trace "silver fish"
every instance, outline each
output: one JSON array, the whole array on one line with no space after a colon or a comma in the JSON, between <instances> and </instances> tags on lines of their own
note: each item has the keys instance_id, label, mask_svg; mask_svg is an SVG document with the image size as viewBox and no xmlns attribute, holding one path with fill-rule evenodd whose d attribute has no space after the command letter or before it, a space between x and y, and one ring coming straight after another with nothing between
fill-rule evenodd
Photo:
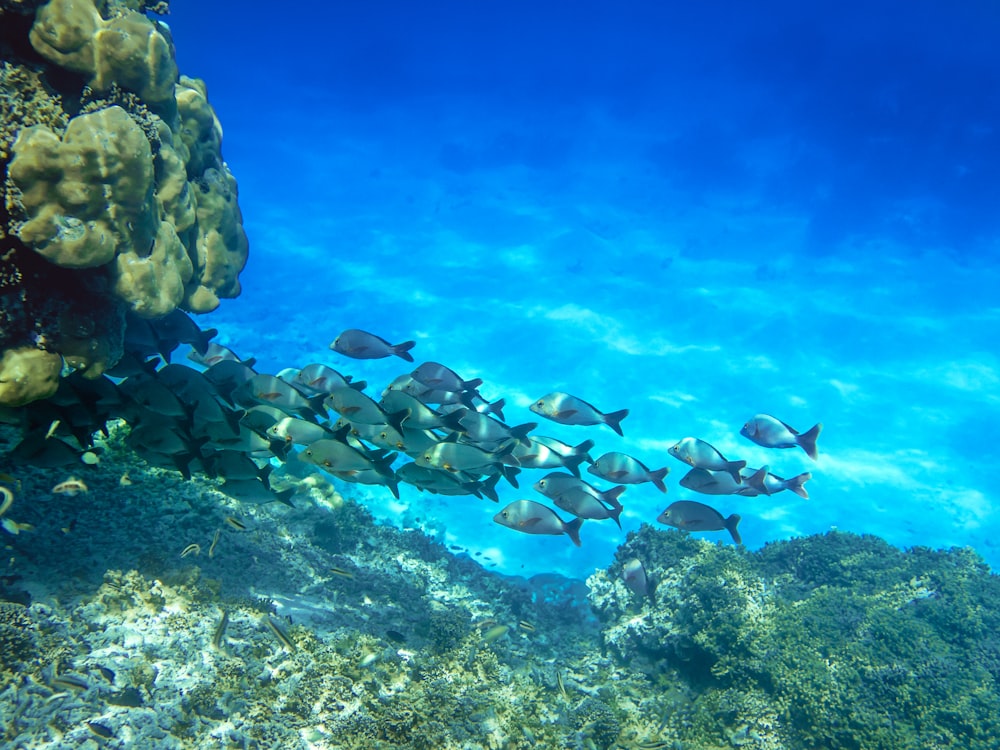
<instances>
[{"instance_id":1,"label":"silver fish","mask_svg":"<svg viewBox=\"0 0 1000 750\"><path fill-rule=\"evenodd\" d=\"M537 423L533 422L511 427L489 416L469 408L454 410L448 414L445 421L448 428L462 433L472 442L496 448L501 444L513 439L523 445L530 444L527 436L530 431L537 427Z\"/></svg>"},{"instance_id":2,"label":"silver fish","mask_svg":"<svg viewBox=\"0 0 1000 750\"><path fill-rule=\"evenodd\" d=\"M588 452L594 445L594 441L587 440L574 447L551 438L539 437L528 439L528 445L519 444L514 447L513 454L523 468L534 468L545 469L566 468L576 476L580 475L579 465L585 461L592 462Z\"/></svg>"},{"instance_id":3,"label":"silver fish","mask_svg":"<svg viewBox=\"0 0 1000 750\"><path fill-rule=\"evenodd\" d=\"M375 401L365 394L350 387L340 387L332 390L324 400L324 405L335 411L350 422L374 425L390 424L398 430L410 412L404 410L392 413L386 413Z\"/></svg>"},{"instance_id":4,"label":"silver fish","mask_svg":"<svg viewBox=\"0 0 1000 750\"><path fill-rule=\"evenodd\" d=\"M643 598L648 597L650 592L645 570L640 560L634 558L629 560L623 565L622 574L622 578L626 586L635 594Z\"/></svg>"},{"instance_id":5,"label":"silver fish","mask_svg":"<svg viewBox=\"0 0 1000 750\"><path fill-rule=\"evenodd\" d=\"M463 379L454 371L440 363L432 362L424 362L411 372L412 379L432 390L455 391L473 391L484 382L478 378L470 380Z\"/></svg>"},{"instance_id":6,"label":"silver fish","mask_svg":"<svg viewBox=\"0 0 1000 750\"><path fill-rule=\"evenodd\" d=\"M280 491L275 491L260 481L255 479L248 480L244 479L227 480L218 490L246 504L263 504L276 501L295 508L290 499L295 492L295 488L290 488Z\"/></svg>"},{"instance_id":7,"label":"silver fish","mask_svg":"<svg viewBox=\"0 0 1000 750\"><path fill-rule=\"evenodd\" d=\"M427 430L444 427L444 416L435 410L430 408L417 397L403 390L387 389L383 394L379 403L382 409L387 412L398 412L409 411L408 415L401 421L406 428Z\"/></svg>"},{"instance_id":8,"label":"silver fish","mask_svg":"<svg viewBox=\"0 0 1000 750\"><path fill-rule=\"evenodd\" d=\"M607 452L600 457L588 468L588 472L607 480L621 484L637 484L651 481L662 493L667 491L663 479L669 472L669 468L665 467L655 470L651 470L638 460L626 454L618 452Z\"/></svg>"},{"instance_id":9,"label":"silver fish","mask_svg":"<svg viewBox=\"0 0 1000 750\"><path fill-rule=\"evenodd\" d=\"M692 468L679 482L680 486L703 494L716 495L737 495L753 497L763 493L748 483L750 475L745 470L741 472L743 483L737 484L728 472L711 470L699 468Z\"/></svg>"},{"instance_id":10,"label":"silver fish","mask_svg":"<svg viewBox=\"0 0 1000 750\"><path fill-rule=\"evenodd\" d=\"M266 435L268 439L303 445L308 445L316 441L330 436L329 430L325 427L310 421L288 416L285 416L266 429Z\"/></svg>"},{"instance_id":11,"label":"silver fish","mask_svg":"<svg viewBox=\"0 0 1000 750\"><path fill-rule=\"evenodd\" d=\"M431 447L416 459L418 465L441 469L452 472L483 470L490 468L498 469L506 475L506 468L502 462L504 456L509 454L512 446L499 451L488 452L474 446L447 441L442 441Z\"/></svg>"},{"instance_id":12,"label":"silver fish","mask_svg":"<svg viewBox=\"0 0 1000 750\"><path fill-rule=\"evenodd\" d=\"M818 459L816 441L822 429L822 423L818 423L804 433L800 433L785 423L769 415L763 414L757 414L745 423L739 433L760 446L771 448L788 448L801 447L812 460Z\"/></svg>"},{"instance_id":13,"label":"silver fish","mask_svg":"<svg viewBox=\"0 0 1000 750\"><path fill-rule=\"evenodd\" d=\"M769 467L765 466L753 472L748 476L744 473L744 482L762 494L770 495L787 489L805 499L809 499L808 491L804 488L804 483L812 478L811 472L805 472L787 479L782 478L769 472Z\"/></svg>"},{"instance_id":14,"label":"silver fish","mask_svg":"<svg viewBox=\"0 0 1000 750\"><path fill-rule=\"evenodd\" d=\"M737 484L741 482L740 470L746 466L746 461L729 461L715 448L705 441L692 437L685 437L668 450L671 455L693 467L729 472Z\"/></svg>"},{"instance_id":15,"label":"silver fish","mask_svg":"<svg viewBox=\"0 0 1000 750\"><path fill-rule=\"evenodd\" d=\"M483 481L473 480L465 481L460 474L455 474L442 470L421 466L412 462L403 465L396 473L399 480L407 483L415 487L419 490L444 495L473 495L477 497L485 496L493 501L498 503L498 497L494 489L500 478L499 473Z\"/></svg>"},{"instance_id":16,"label":"silver fish","mask_svg":"<svg viewBox=\"0 0 1000 750\"><path fill-rule=\"evenodd\" d=\"M569 522L564 521L552 510L546 506L530 500L518 500L511 503L494 516L494 522L506 527L529 534L559 535L564 534L568 535L574 544L579 547L581 543L579 535L579 529L583 522L583 518L576 518Z\"/></svg>"},{"instance_id":17,"label":"silver fish","mask_svg":"<svg viewBox=\"0 0 1000 750\"><path fill-rule=\"evenodd\" d=\"M316 393L328 393L337 387L351 387L357 390L363 390L367 384L363 381L353 381L352 377L343 375L336 370L325 365L314 363L300 369L294 379L296 385L305 387Z\"/></svg>"},{"instance_id":18,"label":"silver fish","mask_svg":"<svg viewBox=\"0 0 1000 750\"><path fill-rule=\"evenodd\" d=\"M621 410L608 413L603 413L587 402L579 398L563 392L552 392L535 401L530 407L531 411L558 423L569 425L591 425L606 424L618 434L624 435L619 424L629 413L628 409Z\"/></svg>"},{"instance_id":19,"label":"silver fish","mask_svg":"<svg viewBox=\"0 0 1000 750\"><path fill-rule=\"evenodd\" d=\"M658 522L680 529L688 531L709 531L728 530L736 544L743 544L737 528L741 518L737 513L726 517L713 508L704 504L692 501L676 501L666 508L657 518Z\"/></svg>"},{"instance_id":20,"label":"silver fish","mask_svg":"<svg viewBox=\"0 0 1000 750\"><path fill-rule=\"evenodd\" d=\"M340 473L365 471L385 462L385 456L381 453L372 453L364 452L338 440L326 438L316 441L305 448L300 455L300 459L332 473Z\"/></svg>"},{"instance_id":21,"label":"silver fish","mask_svg":"<svg viewBox=\"0 0 1000 750\"><path fill-rule=\"evenodd\" d=\"M610 518L621 528L620 516L623 509L622 505L616 501L613 507L609 509L592 494L581 488L577 487L566 491L553 499L554 504L561 509L578 517L586 519L599 520Z\"/></svg>"},{"instance_id":22,"label":"silver fish","mask_svg":"<svg viewBox=\"0 0 1000 750\"><path fill-rule=\"evenodd\" d=\"M581 489L587 492L603 503L613 507L618 503L617 498L627 489L623 484L602 492L583 480L570 474L558 472L552 472L534 483L533 488L550 499L554 499L572 490Z\"/></svg>"},{"instance_id":23,"label":"silver fish","mask_svg":"<svg viewBox=\"0 0 1000 750\"><path fill-rule=\"evenodd\" d=\"M409 362L415 361L408 351L415 346L415 341L407 341L397 344L393 344L375 335L359 329L347 329L337 336L329 348L341 354L357 359L380 359L395 355Z\"/></svg>"}]
</instances>

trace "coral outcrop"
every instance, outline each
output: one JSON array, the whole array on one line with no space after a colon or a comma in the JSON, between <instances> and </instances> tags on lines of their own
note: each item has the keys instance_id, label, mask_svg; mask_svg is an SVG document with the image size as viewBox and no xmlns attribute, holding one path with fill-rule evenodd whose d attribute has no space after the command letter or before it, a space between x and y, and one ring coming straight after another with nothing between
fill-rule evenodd
<instances>
[{"instance_id":1,"label":"coral outcrop","mask_svg":"<svg viewBox=\"0 0 1000 750\"><path fill-rule=\"evenodd\" d=\"M167 11L166 2L70 0L0 3L0 158L4 196L0 224L0 405L18 406L53 394L58 383L51 362L59 361L56 373L74 370L96 378L120 359L127 311L146 319L158 319L178 308L195 313L207 312L240 293L239 277L249 250L237 198L237 185L221 154L222 130L201 81L179 75L169 29L144 13Z\"/></svg>"},{"instance_id":2,"label":"coral outcrop","mask_svg":"<svg viewBox=\"0 0 1000 750\"><path fill-rule=\"evenodd\" d=\"M991 747L1000 742L1000 644L995 635L1000 624L1000 581L971 550L935 551L919 548L903 552L874 537L837 533L773 543L754 553L644 526L619 549L615 564L589 578L592 604L603 625L604 646L618 663L642 670L659 688L677 693L676 703L664 722L663 732L695 746L772 748ZM656 588L650 600L639 600L621 581L621 566L635 556L642 561Z\"/></svg>"}]
</instances>

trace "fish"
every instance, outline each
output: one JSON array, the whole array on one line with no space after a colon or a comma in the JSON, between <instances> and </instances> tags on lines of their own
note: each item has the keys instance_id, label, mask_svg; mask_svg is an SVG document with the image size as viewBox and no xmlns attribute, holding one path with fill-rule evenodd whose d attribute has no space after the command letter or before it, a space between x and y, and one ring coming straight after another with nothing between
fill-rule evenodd
<instances>
[{"instance_id":1,"label":"fish","mask_svg":"<svg viewBox=\"0 0 1000 750\"><path fill-rule=\"evenodd\" d=\"M52 494L64 494L73 497L81 493L86 493L89 491L87 486L83 480L72 476L71 478L57 484L52 489Z\"/></svg>"},{"instance_id":2,"label":"fish","mask_svg":"<svg viewBox=\"0 0 1000 750\"><path fill-rule=\"evenodd\" d=\"M303 445L307 445L325 437L329 437L330 433L327 428L314 422L290 416L285 416L266 429L266 435L268 439Z\"/></svg>"},{"instance_id":3,"label":"fish","mask_svg":"<svg viewBox=\"0 0 1000 750\"><path fill-rule=\"evenodd\" d=\"M352 376L343 374L328 366L317 363L313 363L299 370L294 379L294 385L303 386L318 393L328 393L337 387L349 387L359 390L364 390L367 385L366 381L353 381Z\"/></svg>"},{"instance_id":4,"label":"fish","mask_svg":"<svg viewBox=\"0 0 1000 750\"><path fill-rule=\"evenodd\" d=\"M812 478L812 473L804 472L788 479L784 479L769 472L769 466L765 466L745 478L745 482L751 487L763 494L770 495L783 490L788 490L798 495L804 499L809 499L808 491L804 488L804 483Z\"/></svg>"},{"instance_id":5,"label":"fish","mask_svg":"<svg viewBox=\"0 0 1000 750\"><path fill-rule=\"evenodd\" d=\"M58 437L52 437L46 440L43 436L44 432L38 430L30 432L19 442L9 454L10 461L21 466L25 464L37 467L55 468L77 464L83 451L77 449Z\"/></svg>"},{"instance_id":6,"label":"fish","mask_svg":"<svg viewBox=\"0 0 1000 750\"><path fill-rule=\"evenodd\" d=\"M506 625L499 624L491 627L482 634L482 642L485 644L489 644L494 642L507 634L510 628Z\"/></svg>"},{"instance_id":7,"label":"fish","mask_svg":"<svg viewBox=\"0 0 1000 750\"><path fill-rule=\"evenodd\" d=\"M394 642L398 644L402 644L406 642L406 636L402 633L398 631L390 629L386 631L386 635L390 641Z\"/></svg>"},{"instance_id":8,"label":"fish","mask_svg":"<svg viewBox=\"0 0 1000 750\"><path fill-rule=\"evenodd\" d=\"M108 739L115 737L113 730L107 726L98 722L91 721L87 721L86 724L92 733L102 738Z\"/></svg>"},{"instance_id":9,"label":"fish","mask_svg":"<svg viewBox=\"0 0 1000 750\"><path fill-rule=\"evenodd\" d=\"M90 689L91 685L82 677L78 675L70 673L63 673L53 677L50 682L50 686L57 689L64 690L86 691Z\"/></svg>"},{"instance_id":10,"label":"fish","mask_svg":"<svg viewBox=\"0 0 1000 750\"><path fill-rule=\"evenodd\" d=\"M599 457L592 465L588 467L588 472L604 479L620 484L634 484L650 482L664 494L667 490L662 479L669 473L669 468L665 467L655 470L651 470L638 460L626 454L619 452L608 452Z\"/></svg>"},{"instance_id":11,"label":"fish","mask_svg":"<svg viewBox=\"0 0 1000 750\"><path fill-rule=\"evenodd\" d=\"M667 450L671 455L693 467L729 472L737 484L741 483L742 479L739 471L746 467L746 461L729 461L715 448L706 442L694 437L685 437Z\"/></svg>"},{"instance_id":12,"label":"fish","mask_svg":"<svg viewBox=\"0 0 1000 750\"><path fill-rule=\"evenodd\" d=\"M34 531L34 526L29 523L17 522L10 518L0 519L0 526L12 535L17 535L22 531Z\"/></svg>"},{"instance_id":13,"label":"fish","mask_svg":"<svg viewBox=\"0 0 1000 750\"><path fill-rule=\"evenodd\" d=\"M330 567L330 572L334 575L344 578L348 579L352 579L356 576L351 571L338 567Z\"/></svg>"},{"instance_id":14,"label":"fish","mask_svg":"<svg viewBox=\"0 0 1000 750\"><path fill-rule=\"evenodd\" d=\"M378 485L387 487L396 499L400 498L397 479L393 471L385 466L374 466L369 469L359 471L341 472L332 471L333 475L344 481L358 484L373 485ZM389 459L390 464L397 454L392 453Z\"/></svg>"},{"instance_id":15,"label":"fish","mask_svg":"<svg viewBox=\"0 0 1000 750\"><path fill-rule=\"evenodd\" d=\"M181 343L188 344L201 355L206 354L210 340L218 334L217 330L213 328L202 330L182 309L176 308L171 312L160 318L150 320L149 323L158 341L158 348L162 351L165 346L169 346L169 351L173 350Z\"/></svg>"},{"instance_id":16,"label":"fish","mask_svg":"<svg viewBox=\"0 0 1000 750\"><path fill-rule=\"evenodd\" d=\"M485 480L465 480L461 473L452 473L445 470L423 466L410 462L401 466L396 473L398 479L420 490L448 496L471 495L478 497L485 496L495 502L499 500L494 488L502 475L496 474Z\"/></svg>"},{"instance_id":17,"label":"fish","mask_svg":"<svg viewBox=\"0 0 1000 750\"><path fill-rule=\"evenodd\" d=\"M681 479L679 483L682 487L704 494L715 495L737 495L753 497L763 493L749 484L748 476L745 469L739 473L744 481L737 484L730 473L723 471L713 471L701 468L691 468Z\"/></svg>"},{"instance_id":18,"label":"fish","mask_svg":"<svg viewBox=\"0 0 1000 750\"><path fill-rule=\"evenodd\" d=\"M227 480L259 480L269 487L269 477L273 468L268 462L261 466L242 451L230 450L220 450L203 457L202 462L206 471L211 477L220 476Z\"/></svg>"},{"instance_id":19,"label":"fish","mask_svg":"<svg viewBox=\"0 0 1000 750\"><path fill-rule=\"evenodd\" d=\"M737 528L741 518L737 513L726 517L710 506L693 501L676 501L666 508L657 518L657 522L687 531L711 531L728 530L736 544L743 544Z\"/></svg>"},{"instance_id":20,"label":"fish","mask_svg":"<svg viewBox=\"0 0 1000 750\"><path fill-rule=\"evenodd\" d=\"M584 519L578 517L569 522L564 521L552 510L546 506L530 500L518 500L511 503L494 516L494 522L506 527L529 534L561 535L566 534L577 547L581 546L579 531Z\"/></svg>"},{"instance_id":21,"label":"fish","mask_svg":"<svg viewBox=\"0 0 1000 750\"><path fill-rule=\"evenodd\" d=\"M238 405L248 409L258 405L269 405L275 407L292 416L299 416L315 422L317 416L326 418L326 410L324 404L324 394L307 397L288 383L273 375L256 374L232 391L232 400Z\"/></svg>"},{"instance_id":22,"label":"fish","mask_svg":"<svg viewBox=\"0 0 1000 750\"><path fill-rule=\"evenodd\" d=\"M114 671L104 666L98 665L97 669L99 672L108 682L113 684L115 680L115 675Z\"/></svg>"},{"instance_id":23,"label":"fish","mask_svg":"<svg viewBox=\"0 0 1000 750\"><path fill-rule=\"evenodd\" d=\"M229 620L229 611L224 609L219 623L213 633L212 644L216 650L223 650L225 632L228 626Z\"/></svg>"},{"instance_id":24,"label":"fish","mask_svg":"<svg viewBox=\"0 0 1000 750\"><path fill-rule=\"evenodd\" d=\"M402 390L387 389L383 394L379 403L380 407L386 412L408 412L406 416L402 421L402 425L411 429L421 429L425 430L441 428L445 427L445 416L428 406L415 396Z\"/></svg>"},{"instance_id":25,"label":"fish","mask_svg":"<svg viewBox=\"0 0 1000 750\"><path fill-rule=\"evenodd\" d=\"M454 371L442 364L435 362L424 362L410 373L411 379L431 390L455 392L475 391L484 382L479 378L468 380L463 379Z\"/></svg>"},{"instance_id":26,"label":"fish","mask_svg":"<svg viewBox=\"0 0 1000 750\"><path fill-rule=\"evenodd\" d=\"M294 508L290 498L295 494L295 488L291 487L280 491L276 491L264 485L261 481L254 479L248 480L227 480L218 489L225 494L243 503L250 504L264 504L273 501L277 501Z\"/></svg>"},{"instance_id":27,"label":"fish","mask_svg":"<svg viewBox=\"0 0 1000 750\"><path fill-rule=\"evenodd\" d=\"M816 441L823 427L822 423L818 423L804 433L800 433L789 425L772 416L765 414L757 414L747 421L740 430L740 434L762 447L783 449L801 447L811 459L817 460L818 456Z\"/></svg>"},{"instance_id":28,"label":"fish","mask_svg":"<svg viewBox=\"0 0 1000 750\"><path fill-rule=\"evenodd\" d=\"M450 412L445 418L445 426L452 430L463 433L463 437L484 448L490 446L495 449L507 441L514 440L524 446L529 445L530 441L527 436L529 432L537 427L537 423L532 422L510 427L498 420L470 408L463 408Z\"/></svg>"},{"instance_id":29,"label":"fish","mask_svg":"<svg viewBox=\"0 0 1000 750\"><path fill-rule=\"evenodd\" d=\"M264 624L286 649L292 652L298 651L296 645L282 625L275 620L269 615L265 615L262 619Z\"/></svg>"},{"instance_id":30,"label":"fish","mask_svg":"<svg viewBox=\"0 0 1000 750\"><path fill-rule=\"evenodd\" d=\"M332 390L325 398L323 402L325 406L333 410L350 422L374 425L388 424L401 431L403 422L409 415L410 411L405 409L390 413L383 410L379 404L367 395L349 387L340 387Z\"/></svg>"},{"instance_id":31,"label":"fish","mask_svg":"<svg viewBox=\"0 0 1000 750\"><path fill-rule=\"evenodd\" d=\"M582 488L577 487L568 490L553 499L554 504L561 509L578 517L591 520L600 520L612 518L621 529L620 515L623 509L622 505L615 500L613 507L609 509L596 497Z\"/></svg>"},{"instance_id":32,"label":"fish","mask_svg":"<svg viewBox=\"0 0 1000 750\"><path fill-rule=\"evenodd\" d=\"M0 485L0 497L2 497L2 502L0 502L0 517L2 517L12 505L15 497L13 491L6 487Z\"/></svg>"},{"instance_id":33,"label":"fish","mask_svg":"<svg viewBox=\"0 0 1000 750\"><path fill-rule=\"evenodd\" d=\"M214 557L214 552L220 538L221 533L221 529L217 529L214 534L212 542L208 551L208 556L210 559Z\"/></svg>"},{"instance_id":34,"label":"fish","mask_svg":"<svg viewBox=\"0 0 1000 750\"><path fill-rule=\"evenodd\" d=\"M534 625L528 621L524 620L520 620L518 623L518 628L526 632L535 632L536 629Z\"/></svg>"},{"instance_id":35,"label":"fish","mask_svg":"<svg viewBox=\"0 0 1000 750\"><path fill-rule=\"evenodd\" d=\"M230 349L213 341L207 344L204 352L200 353L193 348L187 355L188 359L207 368L222 361L226 361L247 362Z\"/></svg>"},{"instance_id":36,"label":"fish","mask_svg":"<svg viewBox=\"0 0 1000 750\"><path fill-rule=\"evenodd\" d=\"M61 420L57 419L53 420L45 434L45 438L46 440L50 438L55 435L56 431L61 423Z\"/></svg>"},{"instance_id":37,"label":"fish","mask_svg":"<svg viewBox=\"0 0 1000 750\"><path fill-rule=\"evenodd\" d=\"M391 464L397 454L387 454L383 451L362 451L336 439L326 438L311 443L299 455L301 460L331 472L340 473L364 471L375 468L387 473L391 471Z\"/></svg>"},{"instance_id":38,"label":"fish","mask_svg":"<svg viewBox=\"0 0 1000 750\"><path fill-rule=\"evenodd\" d=\"M180 554L181 559L190 555L198 556L201 551L200 545L196 543L192 543L185 547Z\"/></svg>"},{"instance_id":39,"label":"fish","mask_svg":"<svg viewBox=\"0 0 1000 750\"><path fill-rule=\"evenodd\" d=\"M232 516L227 516L224 520L227 524L236 530L241 531L246 530L246 526L243 522L236 518Z\"/></svg>"},{"instance_id":40,"label":"fish","mask_svg":"<svg viewBox=\"0 0 1000 750\"><path fill-rule=\"evenodd\" d=\"M330 349L349 357L357 359L380 359L395 355L409 362L414 362L413 356L408 352L414 347L416 342L411 340L397 344L393 344L375 335L359 329L347 329L339 334L330 345Z\"/></svg>"},{"instance_id":41,"label":"fish","mask_svg":"<svg viewBox=\"0 0 1000 750\"><path fill-rule=\"evenodd\" d=\"M633 557L623 565L622 574L622 578L627 588L641 598L646 598L650 593L647 576L644 567L639 559Z\"/></svg>"},{"instance_id":42,"label":"fish","mask_svg":"<svg viewBox=\"0 0 1000 750\"><path fill-rule=\"evenodd\" d=\"M501 460L511 452L513 446L509 446L501 450L495 451L487 451L473 445L456 443L452 440L445 440L437 443L422 454L416 459L416 463L421 466L449 471L453 473L491 468L502 467Z\"/></svg>"},{"instance_id":43,"label":"fish","mask_svg":"<svg viewBox=\"0 0 1000 750\"><path fill-rule=\"evenodd\" d=\"M620 424L623 419L628 416L630 410L624 409L607 413L602 412L587 402L575 396L562 392L551 392L534 402L530 407L531 411L555 422L567 425L580 425L584 426L606 424L619 435L624 436Z\"/></svg>"},{"instance_id":44,"label":"fish","mask_svg":"<svg viewBox=\"0 0 1000 750\"><path fill-rule=\"evenodd\" d=\"M623 485L619 485L603 492L583 480L570 474L553 471L534 483L533 488L550 499L554 499L571 490L579 488L591 494L601 502L612 507L618 504L617 498L628 488Z\"/></svg>"}]
</instances>

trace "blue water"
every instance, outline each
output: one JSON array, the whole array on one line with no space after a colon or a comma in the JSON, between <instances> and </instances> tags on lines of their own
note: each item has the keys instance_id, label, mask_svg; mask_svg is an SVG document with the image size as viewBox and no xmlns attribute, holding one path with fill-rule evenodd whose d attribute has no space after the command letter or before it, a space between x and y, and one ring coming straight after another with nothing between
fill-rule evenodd
<instances>
[{"instance_id":1,"label":"blue water","mask_svg":"<svg viewBox=\"0 0 1000 750\"><path fill-rule=\"evenodd\" d=\"M525 536L492 523L497 506L485 500L428 496L403 485L398 503L385 490L364 490L365 501L381 518L425 528L503 572L586 574L606 564L627 531L654 519L674 499L695 499L741 515L747 546L833 528L879 535L900 546L973 546L996 567L998 427L1000 420L1000 271L1000 95L1000 9L992 2L940 3L396 2L275 4L219 1L174 4L170 22L182 74L203 78L225 131L223 153L237 180L251 251L240 297L199 322L220 328L220 339L270 372L320 361L370 381L372 393L409 368L403 360L351 361L326 348L340 330L357 326L395 341L417 339L416 358L444 362L467 378L482 377L484 396L507 399L509 424L536 420L527 405L550 390L570 391L606 411L630 408L622 439L606 428L541 424L536 432L632 454L651 467L670 466L667 496L644 484L624 493L623 532L609 521L585 523L579 550L565 537ZM767 498L701 497L676 485L686 467L665 452L677 439L690 435L786 477L811 470L810 501L785 493ZM767 451L738 436L741 424L758 411L775 415L802 431L823 421L818 463L799 450ZM500 503L537 496L528 486L543 472L524 473L520 492L504 485Z\"/></svg>"}]
</instances>

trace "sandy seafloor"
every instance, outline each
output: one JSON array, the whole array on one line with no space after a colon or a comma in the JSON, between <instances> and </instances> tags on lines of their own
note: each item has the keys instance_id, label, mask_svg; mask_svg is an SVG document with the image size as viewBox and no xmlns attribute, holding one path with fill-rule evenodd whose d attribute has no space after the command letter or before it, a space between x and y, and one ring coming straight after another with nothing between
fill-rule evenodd
<instances>
[{"instance_id":1,"label":"sandy seafloor","mask_svg":"<svg viewBox=\"0 0 1000 750\"><path fill-rule=\"evenodd\" d=\"M711 498L724 513L739 512L747 545L835 528L877 534L897 545L973 546L995 565L996 492L988 478L997 456L997 187L996 100L984 94L1000 73L988 32L999 22L987 3L944 11L928 3L798 7L775 2L752 12L733 3L685 11L667 4L510 4L475 7L441 1L418 9L399 2L347 9L311 3L301 16L276 17L251 3L173 8L172 23L182 72L205 78L225 130L224 153L237 178L252 252L242 295L202 321L220 329L220 339L272 371L319 360L368 380L374 391L408 368L402 360L355 362L326 349L343 328L361 327L393 340L417 339L416 355L484 380L484 396L507 399L510 424L535 421L526 405L551 390L570 391L607 411L629 407L622 440L607 429L542 424L537 432L630 453L652 467L671 466L667 498L644 484L625 493L624 533L607 522L586 525L582 550L560 540L517 535L490 523L494 507L405 492L397 503L384 491L371 492L370 506L380 517L414 523L512 573L559 572L582 577L606 562L627 531L654 519L670 500L698 497L676 485L685 468L665 453L679 437L700 436L728 455L788 476L811 470L809 502L787 493L765 499ZM771 413L802 431L824 422L818 463L798 451L765 451L737 435L740 425L757 412ZM531 496L505 487L502 501Z\"/></svg>"}]
</instances>

